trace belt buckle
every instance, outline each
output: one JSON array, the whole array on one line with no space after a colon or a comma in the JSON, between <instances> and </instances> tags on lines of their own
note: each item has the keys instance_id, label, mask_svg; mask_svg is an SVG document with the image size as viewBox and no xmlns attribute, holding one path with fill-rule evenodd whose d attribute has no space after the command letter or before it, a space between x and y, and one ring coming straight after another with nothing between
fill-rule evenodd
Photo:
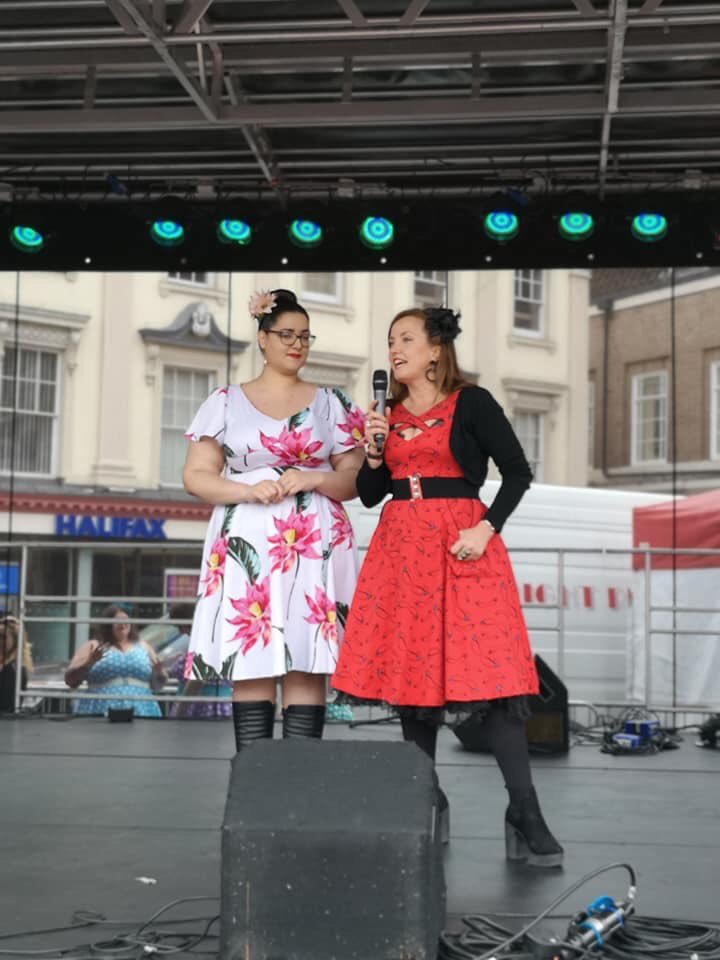
<instances>
[{"instance_id":1,"label":"belt buckle","mask_svg":"<svg viewBox=\"0 0 720 960\"><path fill-rule=\"evenodd\" d=\"M415 473L408 476L411 500L419 500L423 499L423 493L421 483L421 474Z\"/></svg>"}]
</instances>

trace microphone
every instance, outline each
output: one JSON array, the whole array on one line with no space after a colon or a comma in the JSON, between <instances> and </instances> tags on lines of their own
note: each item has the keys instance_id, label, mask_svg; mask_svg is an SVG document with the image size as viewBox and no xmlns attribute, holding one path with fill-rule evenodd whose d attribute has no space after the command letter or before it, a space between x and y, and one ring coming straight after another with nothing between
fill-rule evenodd
<instances>
[{"instance_id":1,"label":"microphone","mask_svg":"<svg viewBox=\"0 0 720 960\"><path fill-rule=\"evenodd\" d=\"M382 369L378 369L373 372L372 384L373 386L373 398L376 403L376 410L384 415L385 410L388 385L388 376L386 371ZM374 434L373 439L379 453L382 453L385 438L383 434Z\"/></svg>"}]
</instances>

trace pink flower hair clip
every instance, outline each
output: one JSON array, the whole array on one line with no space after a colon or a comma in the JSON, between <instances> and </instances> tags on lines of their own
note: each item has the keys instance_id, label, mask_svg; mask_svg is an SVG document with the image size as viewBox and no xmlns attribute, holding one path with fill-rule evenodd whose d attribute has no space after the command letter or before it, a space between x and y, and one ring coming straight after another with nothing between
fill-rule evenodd
<instances>
[{"instance_id":1,"label":"pink flower hair clip","mask_svg":"<svg viewBox=\"0 0 720 960\"><path fill-rule=\"evenodd\" d=\"M253 318L257 320L261 319L264 314L270 314L276 305L276 298L275 294L268 290L256 292L250 297L248 306L250 314Z\"/></svg>"}]
</instances>

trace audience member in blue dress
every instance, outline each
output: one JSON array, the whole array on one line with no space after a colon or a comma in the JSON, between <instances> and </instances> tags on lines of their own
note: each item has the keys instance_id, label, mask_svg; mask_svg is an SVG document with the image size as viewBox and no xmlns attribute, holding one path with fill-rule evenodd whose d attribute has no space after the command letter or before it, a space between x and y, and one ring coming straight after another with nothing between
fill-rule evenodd
<instances>
[{"instance_id":1,"label":"audience member in blue dress","mask_svg":"<svg viewBox=\"0 0 720 960\"><path fill-rule=\"evenodd\" d=\"M152 648L138 638L136 625L130 622L128 614L121 608L112 604L102 612L101 618L107 622L97 625L95 638L82 645L75 654L65 674L65 681L72 689L87 681L87 691L96 695L98 699L77 699L73 705L73 712L78 715L106 715L109 709L133 709L135 716L157 718L162 716L158 702L123 699L132 696L145 696L162 687L166 680L162 666Z\"/></svg>"}]
</instances>

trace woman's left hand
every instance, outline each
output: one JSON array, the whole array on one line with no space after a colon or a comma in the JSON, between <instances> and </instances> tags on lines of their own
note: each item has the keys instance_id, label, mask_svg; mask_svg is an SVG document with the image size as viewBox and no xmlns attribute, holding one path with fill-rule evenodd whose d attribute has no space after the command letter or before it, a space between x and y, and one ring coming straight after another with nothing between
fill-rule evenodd
<instances>
[{"instance_id":1,"label":"woman's left hand","mask_svg":"<svg viewBox=\"0 0 720 960\"><path fill-rule=\"evenodd\" d=\"M464 530L460 530L458 539L449 550L458 559L467 561L478 559L483 556L490 539L494 536L494 532L488 523L480 522L477 526Z\"/></svg>"},{"instance_id":2,"label":"woman's left hand","mask_svg":"<svg viewBox=\"0 0 720 960\"><path fill-rule=\"evenodd\" d=\"M317 471L303 471L293 468L289 468L279 477L277 482L286 497L293 496L299 493L312 491L317 488L322 478L322 474Z\"/></svg>"}]
</instances>

